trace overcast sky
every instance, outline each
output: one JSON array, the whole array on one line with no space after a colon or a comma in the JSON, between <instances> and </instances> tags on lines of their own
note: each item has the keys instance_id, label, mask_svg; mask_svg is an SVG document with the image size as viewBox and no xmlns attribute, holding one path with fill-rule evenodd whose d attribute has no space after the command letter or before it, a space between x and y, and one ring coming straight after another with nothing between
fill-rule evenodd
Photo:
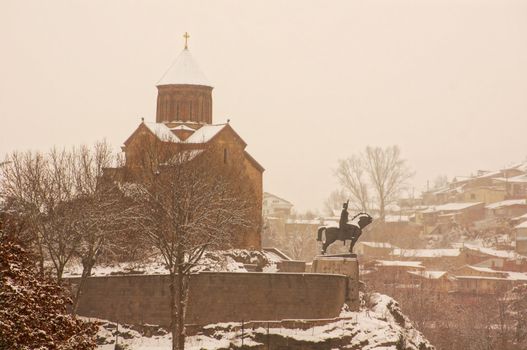
<instances>
[{"instance_id":1,"label":"overcast sky","mask_svg":"<svg viewBox=\"0 0 527 350\"><path fill-rule=\"evenodd\" d=\"M265 168L264 189L292 201L298 210L322 208L324 199L337 186L333 173L338 160L371 145L399 145L410 166L416 171L415 188L421 189L438 175L467 175L479 169L493 169L524 160L527 152L527 1L437 0L396 1L392 0L298 1L12 1L0 0L0 155L15 150L37 149L46 150L54 145L67 146L93 142L105 137L117 149L138 125L141 117L154 122L157 91L154 86L183 47L183 32L190 32L190 50L213 85L214 122L224 122L227 118L248 144L248 150Z\"/></svg>"}]
</instances>

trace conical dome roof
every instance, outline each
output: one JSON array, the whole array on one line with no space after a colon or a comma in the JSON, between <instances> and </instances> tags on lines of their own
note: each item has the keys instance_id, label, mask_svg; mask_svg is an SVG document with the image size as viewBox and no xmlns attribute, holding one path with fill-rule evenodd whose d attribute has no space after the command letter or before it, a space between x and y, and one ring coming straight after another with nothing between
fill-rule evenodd
<instances>
[{"instance_id":1,"label":"conical dome roof","mask_svg":"<svg viewBox=\"0 0 527 350\"><path fill-rule=\"evenodd\" d=\"M208 86L212 87L204 74L201 70L188 49L186 47L176 58L170 67L162 77L157 84L157 86L164 85L180 84Z\"/></svg>"}]
</instances>

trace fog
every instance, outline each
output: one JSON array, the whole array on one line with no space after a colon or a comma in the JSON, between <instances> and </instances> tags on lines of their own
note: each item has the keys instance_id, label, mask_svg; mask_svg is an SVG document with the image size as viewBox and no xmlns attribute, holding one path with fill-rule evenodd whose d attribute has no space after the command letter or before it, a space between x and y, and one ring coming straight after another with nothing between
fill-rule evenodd
<instances>
[{"instance_id":1,"label":"fog","mask_svg":"<svg viewBox=\"0 0 527 350\"><path fill-rule=\"evenodd\" d=\"M194 1L4 1L0 1L0 157L14 150L46 150L54 145L67 146L93 142L105 138L117 149L139 124L141 117L154 122L157 92L155 85L185 44L182 35L186 31L190 32L189 48L214 87L214 122L224 122L229 118L233 127L249 145L247 149L265 168L263 189L294 202L296 210L321 209L324 200L337 185L333 174L337 161L368 146L399 145L410 166L416 171L413 186L417 193L438 175L467 175L479 169L494 169L524 160L527 155L527 1L431 1Z\"/></svg>"}]
</instances>

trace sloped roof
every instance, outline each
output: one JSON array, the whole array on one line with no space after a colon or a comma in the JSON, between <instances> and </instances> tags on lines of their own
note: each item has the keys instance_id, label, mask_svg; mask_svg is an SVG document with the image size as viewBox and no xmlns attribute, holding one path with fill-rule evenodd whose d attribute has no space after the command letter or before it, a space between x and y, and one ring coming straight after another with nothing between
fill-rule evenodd
<instances>
[{"instance_id":1,"label":"sloped roof","mask_svg":"<svg viewBox=\"0 0 527 350\"><path fill-rule=\"evenodd\" d=\"M525 221L515 226L516 230L517 229L527 228L527 221Z\"/></svg>"},{"instance_id":2,"label":"sloped roof","mask_svg":"<svg viewBox=\"0 0 527 350\"><path fill-rule=\"evenodd\" d=\"M496 209L509 206L518 205L525 205L527 204L527 200L523 199L516 199L514 200L506 200L493 203L487 205L486 208L489 209Z\"/></svg>"},{"instance_id":3,"label":"sloped roof","mask_svg":"<svg viewBox=\"0 0 527 350\"><path fill-rule=\"evenodd\" d=\"M178 143L204 143L208 142L218 134L221 130L225 128L228 124L207 124L200 127L199 129L195 130L189 127L183 126L179 126L171 129L164 123L147 122L143 122L146 127L156 136L162 141ZM186 130L190 131L191 129L194 133L184 141L178 138L172 131L177 129Z\"/></svg>"},{"instance_id":4,"label":"sloped roof","mask_svg":"<svg viewBox=\"0 0 527 350\"><path fill-rule=\"evenodd\" d=\"M495 257L513 260L516 259L525 259L526 257L517 253L513 251L501 250L497 250L492 248L482 247L477 245L464 243L462 248L474 251L476 251L485 255L493 256Z\"/></svg>"},{"instance_id":5,"label":"sloped roof","mask_svg":"<svg viewBox=\"0 0 527 350\"><path fill-rule=\"evenodd\" d=\"M527 183L527 176L526 174L522 174L517 176L506 178L505 177L495 178L495 180L503 182L514 183Z\"/></svg>"},{"instance_id":6,"label":"sloped roof","mask_svg":"<svg viewBox=\"0 0 527 350\"><path fill-rule=\"evenodd\" d=\"M194 131L196 130L192 128L185 125L181 125L174 127L170 128L170 130L179 130L190 131Z\"/></svg>"},{"instance_id":7,"label":"sloped roof","mask_svg":"<svg viewBox=\"0 0 527 350\"><path fill-rule=\"evenodd\" d=\"M171 65L161 78L157 84L157 86L165 85L180 84L194 85L211 86L208 80L193 57L188 49L184 49L176 58Z\"/></svg>"},{"instance_id":8,"label":"sloped roof","mask_svg":"<svg viewBox=\"0 0 527 350\"><path fill-rule=\"evenodd\" d=\"M415 268L424 269L424 267L420 261L406 261L386 260L376 260L375 263L376 265L385 266L409 267Z\"/></svg>"},{"instance_id":9,"label":"sloped roof","mask_svg":"<svg viewBox=\"0 0 527 350\"><path fill-rule=\"evenodd\" d=\"M438 279L444 276L444 275L448 273L445 271L435 271L424 270L420 271L406 271L410 274L418 276L429 279Z\"/></svg>"},{"instance_id":10,"label":"sloped roof","mask_svg":"<svg viewBox=\"0 0 527 350\"><path fill-rule=\"evenodd\" d=\"M442 249L395 249L391 255L398 256L408 258L426 258L447 257L455 257L459 256L461 252L460 249L454 248L446 248Z\"/></svg>"},{"instance_id":11,"label":"sloped roof","mask_svg":"<svg viewBox=\"0 0 527 350\"><path fill-rule=\"evenodd\" d=\"M205 143L209 141L221 131L227 124L218 124L216 125L205 125L195 131L185 142L188 143Z\"/></svg>"},{"instance_id":12,"label":"sloped roof","mask_svg":"<svg viewBox=\"0 0 527 350\"><path fill-rule=\"evenodd\" d=\"M481 202L471 202L467 203L449 203L441 205L439 205L435 207L435 211L457 211L466 209L475 206L482 204L484 204Z\"/></svg>"},{"instance_id":13,"label":"sloped roof","mask_svg":"<svg viewBox=\"0 0 527 350\"><path fill-rule=\"evenodd\" d=\"M378 242L366 241L358 242L358 243L369 247L376 248L394 248L392 249L399 248L387 242Z\"/></svg>"},{"instance_id":14,"label":"sloped roof","mask_svg":"<svg viewBox=\"0 0 527 350\"><path fill-rule=\"evenodd\" d=\"M144 122L143 122L146 127L156 136L162 141L173 142L181 142L181 140L168 128L166 124L162 123Z\"/></svg>"}]
</instances>

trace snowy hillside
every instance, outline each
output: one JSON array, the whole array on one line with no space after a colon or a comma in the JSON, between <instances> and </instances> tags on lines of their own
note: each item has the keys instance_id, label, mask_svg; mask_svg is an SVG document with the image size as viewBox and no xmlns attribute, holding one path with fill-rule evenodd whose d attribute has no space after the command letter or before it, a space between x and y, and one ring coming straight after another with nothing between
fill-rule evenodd
<instances>
[{"instance_id":1,"label":"snowy hillside","mask_svg":"<svg viewBox=\"0 0 527 350\"><path fill-rule=\"evenodd\" d=\"M319 325L309 328L309 322L297 321L298 328L293 328L294 322L271 322L269 328L265 327L266 322L259 322L246 324L243 330L243 349L267 350L267 342L273 347L309 350L321 349L406 350L433 350L434 348L412 325L408 318L402 314L397 302L389 297L379 294L372 294L369 300L370 308L364 308L359 312L350 312L343 309L340 317L333 320L312 320ZM226 323L206 326L199 334L187 338L187 348L194 350L223 350L241 348L242 342L242 328L240 323ZM134 328L119 326L119 344L123 344L126 349L136 350L157 349L170 349L171 336L158 327ZM115 325L108 322L101 322L99 326L99 350L114 350L116 329Z\"/></svg>"}]
</instances>

